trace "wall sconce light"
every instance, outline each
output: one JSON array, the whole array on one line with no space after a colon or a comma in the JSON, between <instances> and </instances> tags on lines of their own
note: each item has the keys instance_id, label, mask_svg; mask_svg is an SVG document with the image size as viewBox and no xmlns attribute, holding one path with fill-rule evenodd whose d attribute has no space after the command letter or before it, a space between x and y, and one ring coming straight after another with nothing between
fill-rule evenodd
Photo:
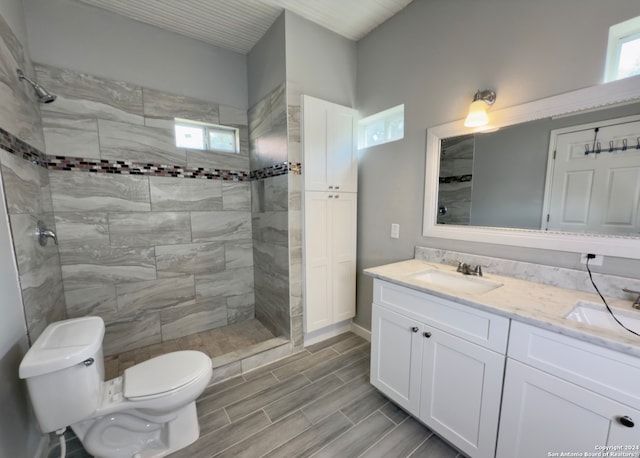
<instances>
[{"instance_id":1,"label":"wall sconce light","mask_svg":"<svg viewBox=\"0 0 640 458\"><path fill-rule=\"evenodd\" d=\"M486 125L489 121L487 113L487 108L495 102L496 98L496 93L491 90L484 90L482 91L478 90L475 95L472 103L470 106L468 114L464 122L464 126L469 127L477 127Z\"/></svg>"}]
</instances>

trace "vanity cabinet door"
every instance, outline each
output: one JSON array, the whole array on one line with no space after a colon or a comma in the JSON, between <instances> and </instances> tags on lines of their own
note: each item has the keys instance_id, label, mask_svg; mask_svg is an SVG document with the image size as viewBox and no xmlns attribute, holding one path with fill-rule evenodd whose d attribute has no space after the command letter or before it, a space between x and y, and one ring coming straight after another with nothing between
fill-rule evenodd
<instances>
[{"instance_id":1,"label":"vanity cabinet door","mask_svg":"<svg viewBox=\"0 0 640 458\"><path fill-rule=\"evenodd\" d=\"M370 377L372 384L397 404L410 413L418 416L421 378L421 363L423 343L422 333L423 325L413 320L374 303L372 310L371 373Z\"/></svg>"},{"instance_id":2,"label":"vanity cabinet door","mask_svg":"<svg viewBox=\"0 0 640 458\"><path fill-rule=\"evenodd\" d=\"M426 326L424 331L419 332L423 339L421 400L419 418L433 430L468 455L475 458L494 457L498 426L505 356L479 346L437 329Z\"/></svg>"},{"instance_id":3,"label":"vanity cabinet door","mask_svg":"<svg viewBox=\"0 0 640 458\"><path fill-rule=\"evenodd\" d=\"M600 451L595 447L614 446L640 446L640 411L636 410L576 385L509 358L507 364L496 458L537 458L563 452L583 453L587 452L596 453ZM638 450L622 448L616 451L630 454L617 456L638 456ZM632 428L622 417L629 417L635 424Z\"/></svg>"}]
</instances>

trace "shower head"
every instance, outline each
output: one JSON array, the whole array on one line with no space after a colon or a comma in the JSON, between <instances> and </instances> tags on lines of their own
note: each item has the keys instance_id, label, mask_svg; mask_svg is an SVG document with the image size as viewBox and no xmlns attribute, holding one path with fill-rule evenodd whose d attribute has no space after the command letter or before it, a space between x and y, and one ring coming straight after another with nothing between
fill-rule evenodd
<instances>
[{"instance_id":1,"label":"shower head","mask_svg":"<svg viewBox=\"0 0 640 458\"><path fill-rule=\"evenodd\" d=\"M41 86L27 77L21 69L17 69L17 75L20 80L24 79L25 80L32 85L40 102L43 103L49 103L53 102L56 98L56 96L50 93L45 89Z\"/></svg>"}]
</instances>

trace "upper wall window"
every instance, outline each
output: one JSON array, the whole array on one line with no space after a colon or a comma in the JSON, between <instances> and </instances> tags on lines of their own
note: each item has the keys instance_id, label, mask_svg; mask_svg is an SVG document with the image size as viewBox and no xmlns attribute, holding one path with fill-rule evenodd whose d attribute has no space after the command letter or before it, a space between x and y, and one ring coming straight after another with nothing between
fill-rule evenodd
<instances>
[{"instance_id":1,"label":"upper wall window","mask_svg":"<svg viewBox=\"0 0 640 458\"><path fill-rule=\"evenodd\" d=\"M609 34L605 74L605 82L612 81L640 74L640 16L634 18L610 27Z\"/></svg>"},{"instance_id":2,"label":"upper wall window","mask_svg":"<svg viewBox=\"0 0 640 458\"><path fill-rule=\"evenodd\" d=\"M175 130L176 146L182 148L216 151L220 152L239 153L239 146L238 129L230 127L203 123L175 118Z\"/></svg>"},{"instance_id":3,"label":"upper wall window","mask_svg":"<svg viewBox=\"0 0 640 458\"><path fill-rule=\"evenodd\" d=\"M404 104L402 104L359 120L358 125L358 148L364 148L399 140L404 138Z\"/></svg>"}]
</instances>

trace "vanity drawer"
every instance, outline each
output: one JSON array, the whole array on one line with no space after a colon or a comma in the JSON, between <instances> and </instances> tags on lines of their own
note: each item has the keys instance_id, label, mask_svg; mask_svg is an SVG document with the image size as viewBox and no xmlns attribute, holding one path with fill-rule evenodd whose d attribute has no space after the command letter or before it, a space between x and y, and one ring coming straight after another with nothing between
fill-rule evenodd
<instances>
[{"instance_id":1,"label":"vanity drawer","mask_svg":"<svg viewBox=\"0 0 640 458\"><path fill-rule=\"evenodd\" d=\"M522 323L513 321L511 327L508 356L555 376L577 384L634 408L640 408L640 359L632 356L577 339Z\"/></svg>"},{"instance_id":2,"label":"vanity drawer","mask_svg":"<svg viewBox=\"0 0 640 458\"><path fill-rule=\"evenodd\" d=\"M505 355L509 329L509 319L476 309L475 308L390 283L383 280L374 279L374 302L428 325L450 333L484 347Z\"/></svg>"}]
</instances>

